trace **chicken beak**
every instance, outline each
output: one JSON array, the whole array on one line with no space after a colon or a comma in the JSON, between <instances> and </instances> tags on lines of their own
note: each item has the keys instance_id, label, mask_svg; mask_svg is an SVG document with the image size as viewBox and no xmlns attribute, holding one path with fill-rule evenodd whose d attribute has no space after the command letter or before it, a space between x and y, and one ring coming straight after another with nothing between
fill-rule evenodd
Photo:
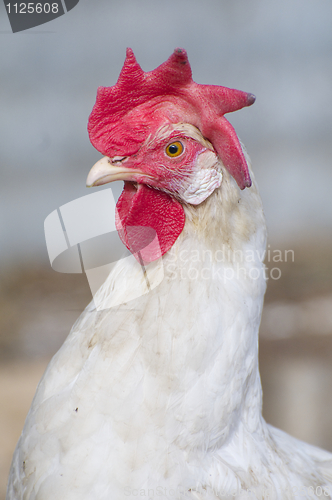
<instances>
[{"instance_id":1,"label":"chicken beak","mask_svg":"<svg viewBox=\"0 0 332 500\"><path fill-rule=\"evenodd\" d=\"M139 171L127 168L118 160L115 165L110 157L104 157L93 165L88 175L86 183L87 187L91 187L98 186L111 182L119 180L126 180L133 181L135 180L134 176L141 173Z\"/></svg>"}]
</instances>

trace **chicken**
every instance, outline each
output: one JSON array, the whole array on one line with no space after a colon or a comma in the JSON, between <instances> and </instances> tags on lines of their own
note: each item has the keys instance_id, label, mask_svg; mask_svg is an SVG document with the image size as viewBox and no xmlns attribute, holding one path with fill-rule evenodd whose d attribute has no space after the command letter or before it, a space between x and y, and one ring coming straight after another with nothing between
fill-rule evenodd
<instances>
[{"instance_id":1,"label":"chicken","mask_svg":"<svg viewBox=\"0 0 332 500\"><path fill-rule=\"evenodd\" d=\"M262 394L258 363L258 333L266 284L263 260L266 242L266 227L261 202L248 156L224 114L252 104L256 98L251 94L217 86L201 85L193 82L186 52L178 48L167 61L153 71L145 73L136 62L133 52L129 50L117 84L110 88L100 88L88 125L91 142L105 157L94 165L88 176L87 185L96 186L120 179L124 180L124 188L117 204L116 224L121 239L137 259L119 261L95 297L104 306L97 310L93 301L77 321L66 341L50 363L39 385L14 455L6 500L118 500L137 497L150 498L213 500L223 498L252 499L332 498L332 454L295 439L265 423L262 417ZM157 286L144 293L146 272L136 273L137 263L152 276L162 266L163 278ZM126 297L131 286L143 291L137 298L128 302ZM113 294L123 297L112 307Z\"/></svg>"}]
</instances>

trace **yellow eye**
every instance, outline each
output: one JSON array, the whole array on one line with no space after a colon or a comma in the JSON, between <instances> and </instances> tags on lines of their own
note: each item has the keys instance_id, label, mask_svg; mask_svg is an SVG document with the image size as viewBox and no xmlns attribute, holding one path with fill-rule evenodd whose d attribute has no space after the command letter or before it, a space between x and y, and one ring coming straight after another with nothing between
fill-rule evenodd
<instances>
[{"instance_id":1,"label":"yellow eye","mask_svg":"<svg viewBox=\"0 0 332 500\"><path fill-rule=\"evenodd\" d=\"M181 142L179 141L177 141L170 144L166 147L166 154L170 157L176 157L180 155L183 152L184 148Z\"/></svg>"}]
</instances>

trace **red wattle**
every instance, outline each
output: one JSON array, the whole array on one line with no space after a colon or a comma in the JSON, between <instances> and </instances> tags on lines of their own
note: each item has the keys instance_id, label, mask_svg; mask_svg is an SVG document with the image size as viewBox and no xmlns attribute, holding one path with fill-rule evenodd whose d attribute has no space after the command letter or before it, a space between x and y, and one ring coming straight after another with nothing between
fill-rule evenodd
<instances>
[{"instance_id":1,"label":"red wattle","mask_svg":"<svg viewBox=\"0 0 332 500\"><path fill-rule=\"evenodd\" d=\"M140 264L147 264L158 259L163 255L171 248L182 231L185 223L185 214L182 206L176 199L165 193L154 189L142 184L138 184L138 189L130 182L125 182L124 189L117 203L116 226L121 240L134 255Z\"/></svg>"}]
</instances>

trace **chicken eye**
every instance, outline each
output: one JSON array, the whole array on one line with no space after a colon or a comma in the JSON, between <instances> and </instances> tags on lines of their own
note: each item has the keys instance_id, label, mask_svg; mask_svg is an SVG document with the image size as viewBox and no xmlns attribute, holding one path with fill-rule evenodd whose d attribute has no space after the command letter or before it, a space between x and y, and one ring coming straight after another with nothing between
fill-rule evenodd
<instances>
[{"instance_id":1,"label":"chicken eye","mask_svg":"<svg viewBox=\"0 0 332 500\"><path fill-rule=\"evenodd\" d=\"M179 141L177 141L170 144L166 147L166 154L170 157L176 157L180 155L183 152L184 148L181 142Z\"/></svg>"}]
</instances>

